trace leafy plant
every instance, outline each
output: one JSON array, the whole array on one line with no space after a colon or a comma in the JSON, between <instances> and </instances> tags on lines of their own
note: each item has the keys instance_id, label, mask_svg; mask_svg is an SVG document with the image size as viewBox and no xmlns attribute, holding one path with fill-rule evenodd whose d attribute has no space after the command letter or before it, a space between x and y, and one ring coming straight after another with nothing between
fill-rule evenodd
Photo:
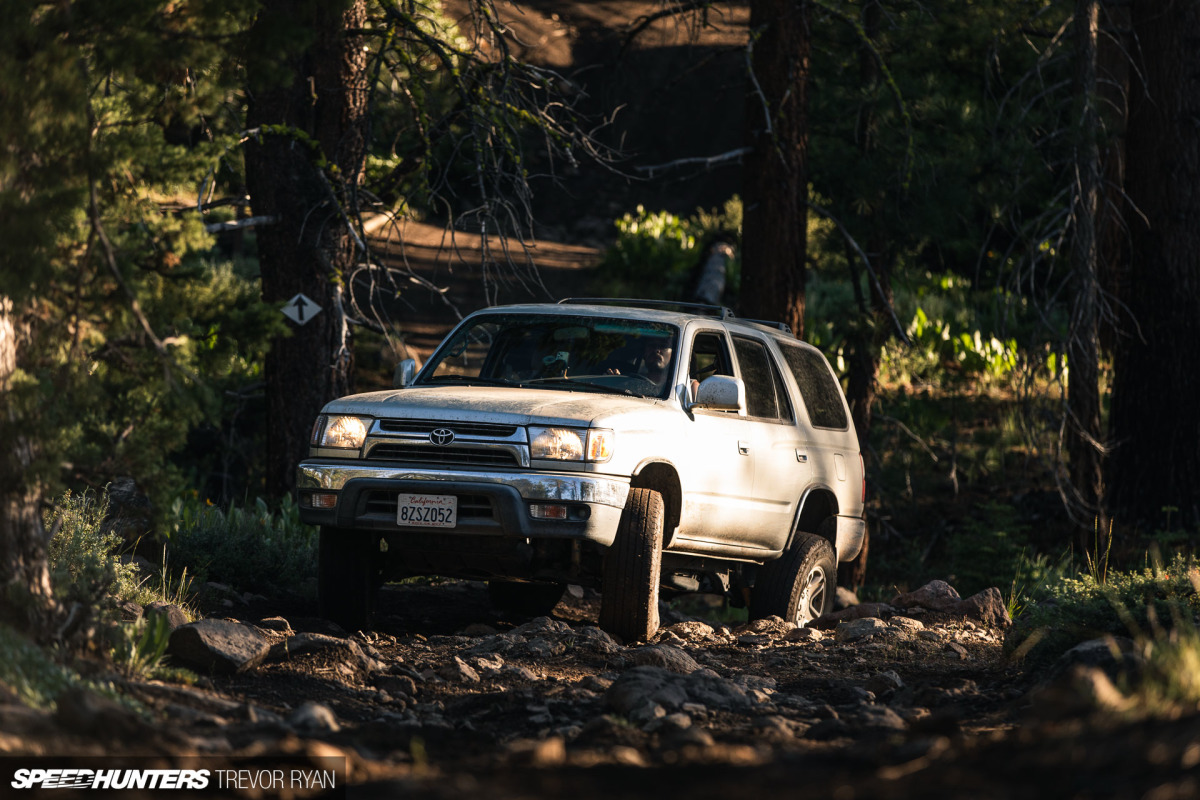
<instances>
[{"instance_id":1,"label":"leafy plant","mask_svg":"<svg viewBox=\"0 0 1200 800\"><path fill-rule=\"evenodd\" d=\"M1088 572L1059 578L1048 585L1044 598L1030 606L1009 635L1006 645L1034 665L1046 663L1080 642L1106 634L1129 636L1144 641L1154 638L1158 632L1167 637L1184 635L1190 622L1200 611L1200 596L1195 585L1198 563L1194 557L1176 555L1166 566L1154 562L1148 554L1146 567L1128 570L1108 569L1104 582Z\"/></svg>"},{"instance_id":2,"label":"leafy plant","mask_svg":"<svg viewBox=\"0 0 1200 800\"><path fill-rule=\"evenodd\" d=\"M249 508L230 507L223 509L193 498L189 500L177 499L173 507L169 548L175 563L208 581L218 581L246 590L261 591L265 586L311 594L316 572L317 530L299 521L299 509L288 495L274 512L261 497Z\"/></svg>"},{"instance_id":3,"label":"leafy plant","mask_svg":"<svg viewBox=\"0 0 1200 800\"><path fill-rule=\"evenodd\" d=\"M607 251L597 273L597 292L611 296L626 296L678 300L685 299L692 273L705 246L717 237L738 241L741 235L742 209L740 198L735 196L725 203L722 210L698 210L693 216L685 218L664 210L651 213L639 204L634 213L624 215L614 222L617 232L616 240ZM727 291L735 294L740 275L740 262L736 257L726 273Z\"/></svg>"},{"instance_id":4,"label":"leafy plant","mask_svg":"<svg viewBox=\"0 0 1200 800\"><path fill-rule=\"evenodd\" d=\"M121 562L118 552L124 543L118 535L104 530L103 523L108 506L107 497L102 494L98 497L91 492L75 495L67 491L45 515L45 526L54 532L47 549L53 587L57 596L67 603L77 602L90 607L111 604L111 599L133 591L137 585L136 566Z\"/></svg>"},{"instance_id":5,"label":"leafy plant","mask_svg":"<svg viewBox=\"0 0 1200 800\"><path fill-rule=\"evenodd\" d=\"M159 613L153 613L145 617L140 618L135 622L116 626L116 642L113 647L112 656L115 663L119 665L123 674L129 678L142 678L154 676L161 664L168 646L171 632L170 624L166 615Z\"/></svg>"},{"instance_id":6,"label":"leafy plant","mask_svg":"<svg viewBox=\"0 0 1200 800\"><path fill-rule=\"evenodd\" d=\"M71 688L85 688L115 699L121 700L110 684L84 679L78 673L59 663L46 651L26 639L7 626L0 623L0 684L12 690L21 701L30 707L54 711L59 694Z\"/></svg>"}]
</instances>

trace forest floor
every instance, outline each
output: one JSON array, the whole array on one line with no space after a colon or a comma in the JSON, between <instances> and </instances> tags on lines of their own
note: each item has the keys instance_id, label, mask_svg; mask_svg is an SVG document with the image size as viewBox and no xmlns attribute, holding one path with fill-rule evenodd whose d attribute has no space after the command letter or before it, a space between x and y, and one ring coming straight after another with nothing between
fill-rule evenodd
<instances>
[{"instance_id":1,"label":"forest floor","mask_svg":"<svg viewBox=\"0 0 1200 800\"><path fill-rule=\"evenodd\" d=\"M121 693L142 703L137 712L87 693L67 692L54 713L31 711L0 691L0 753L9 767L23 763L17 756L72 756L56 763L92 767L86 756L102 756L139 769L185 766L201 755L205 766L266 769L280 763L337 769L337 786L351 797L736 797L758 792L842 798L962 797L1195 798L1200 790L1200 716L1141 721L1105 711L1068 679L1040 683L1005 659L1002 629L930 611L907 609L885 620L852 620L821 632L796 632L778 621L739 628L671 610L653 643L626 647L596 629L597 594L571 587L549 617L529 617L493 607L485 583L433 581L384 587L374 631L350 634L317 617L305 602L209 594L208 618L239 621L236 627L272 646L265 660L236 674L205 674L195 684L114 678ZM293 788L282 792L209 787L214 796L299 797L318 795ZM133 790L120 797L159 796Z\"/></svg>"}]
</instances>

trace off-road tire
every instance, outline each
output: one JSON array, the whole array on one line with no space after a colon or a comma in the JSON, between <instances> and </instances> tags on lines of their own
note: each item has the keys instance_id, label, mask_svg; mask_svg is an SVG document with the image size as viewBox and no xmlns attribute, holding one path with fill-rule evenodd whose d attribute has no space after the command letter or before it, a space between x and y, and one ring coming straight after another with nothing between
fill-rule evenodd
<instances>
[{"instance_id":1,"label":"off-road tire","mask_svg":"<svg viewBox=\"0 0 1200 800\"><path fill-rule=\"evenodd\" d=\"M599 626L604 630L619 637L626 642L644 641L653 635L659 628L658 606L664 521L665 515L664 503L660 492L643 488L633 488L630 492L613 544L604 555L602 593Z\"/></svg>"},{"instance_id":2,"label":"off-road tire","mask_svg":"<svg viewBox=\"0 0 1200 800\"><path fill-rule=\"evenodd\" d=\"M372 534L334 528L322 527L319 534L318 571L318 605L320 615L351 631L368 629L379 586L379 564L378 537Z\"/></svg>"},{"instance_id":3,"label":"off-road tire","mask_svg":"<svg viewBox=\"0 0 1200 800\"><path fill-rule=\"evenodd\" d=\"M565 584L490 580L488 584L489 599L494 607L532 616L548 616L561 599L566 589Z\"/></svg>"},{"instance_id":4,"label":"off-road tire","mask_svg":"<svg viewBox=\"0 0 1200 800\"><path fill-rule=\"evenodd\" d=\"M759 570L751 596L749 615L751 619L761 619L774 615L802 626L806 623L832 610L836 591L837 564L834 550L828 539L808 533L798 533L791 547L777 559L766 564Z\"/></svg>"}]
</instances>

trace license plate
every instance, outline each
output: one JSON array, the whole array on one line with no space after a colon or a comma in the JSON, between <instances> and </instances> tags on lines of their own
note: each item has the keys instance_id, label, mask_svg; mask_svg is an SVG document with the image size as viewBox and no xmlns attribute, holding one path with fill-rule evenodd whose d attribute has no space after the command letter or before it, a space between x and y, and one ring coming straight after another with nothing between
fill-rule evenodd
<instances>
[{"instance_id":1,"label":"license plate","mask_svg":"<svg viewBox=\"0 0 1200 800\"><path fill-rule=\"evenodd\" d=\"M403 493L398 496L397 525L408 526L442 528L452 528L456 526L457 510L457 497L452 495L432 495Z\"/></svg>"}]
</instances>

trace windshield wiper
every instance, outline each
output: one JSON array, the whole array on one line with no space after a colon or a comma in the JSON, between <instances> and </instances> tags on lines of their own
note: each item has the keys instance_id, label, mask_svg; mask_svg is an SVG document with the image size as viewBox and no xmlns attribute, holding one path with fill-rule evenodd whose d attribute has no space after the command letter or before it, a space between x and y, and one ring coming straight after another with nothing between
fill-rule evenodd
<instances>
[{"instance_id":1,"label":"windshield wiper","mask_svg":"<svg viewBox=\"0 0 1200 800\"><path fill-rule=\"evenodd\" d=\"M428 381L424 381L419 385L437 385L441 383L457 383L469 385L473 384L494 386L513 387L519 386L520 384L510 381L499 379L448 374L429 379Z\"/></svg>"},{"instance_id":2,"label":"windshield wiper","mask_svg":"<svg viewBox=\"0 0 1200 800\"><path fill-rule=\"evenodd\" d=\"M543 385L552 383L570 388L576 387L595 390L607 393L617 393L629 396L640 396L630 390L609 385L595 383L564 377L549 377L525 381L520 385Z\"/></svg>"}]
</instances>

